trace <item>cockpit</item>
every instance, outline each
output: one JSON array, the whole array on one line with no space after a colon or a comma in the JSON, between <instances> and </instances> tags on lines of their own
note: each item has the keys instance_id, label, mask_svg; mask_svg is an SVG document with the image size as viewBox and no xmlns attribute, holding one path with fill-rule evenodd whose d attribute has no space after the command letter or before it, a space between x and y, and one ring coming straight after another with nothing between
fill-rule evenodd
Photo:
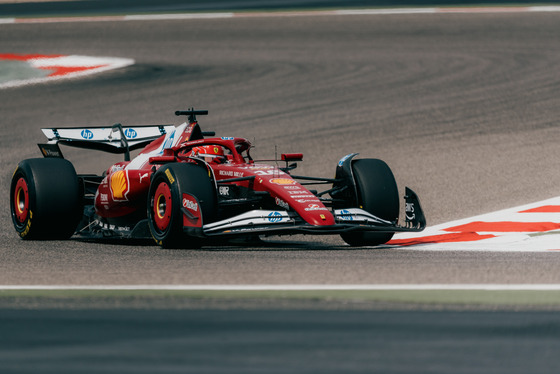
<instances>
[{"instance_id":1,"label":"cockpit","mask_svg":"<svg viewBox=\"0 0 560 374\"><path fill-rule=\"evenodd\" d=\"M179 158L195 158L200 159L210 164L239 163L254 163L250 155L251 144L248 140L241 138L211 138L207 139L187 142L182 145L181 149L177 154Z\"/></svg>"}]
</instances>

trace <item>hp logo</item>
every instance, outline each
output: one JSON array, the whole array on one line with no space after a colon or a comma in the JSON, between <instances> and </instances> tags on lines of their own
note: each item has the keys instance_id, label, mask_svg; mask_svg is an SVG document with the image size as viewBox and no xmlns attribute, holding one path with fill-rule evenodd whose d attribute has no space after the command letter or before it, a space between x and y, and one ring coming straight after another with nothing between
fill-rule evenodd
<instances>
[{"instance_id":1,"label":"hp logo","mask_svg":"<svg viewBox=\"0 0 560 374\"><path fill-rule=\"evenodd\" d=\"M124 130L124 133L127 138L132 139L136 138L138 134L137 133L134 129L130 128L128 128Z\"/></svg>"},{"instance_id":2,"label":"hp logo","mask_svg":"<svg viewBox=\"0 0 560 374\"><path fill-rule=\"evenodd\" d=\"M92 131L87 129L85 129L81 131L81 134L82 138L89 140L93 138L93 136L94 136Z\"/></svg>"},{"instance_id":3,"label":"hp logo","mask_svg":"<svg viewBox=\"0 0 560 374\"><path fill-rule=\"evenodd\" d=\"M350 211L346 210L342 210L340 213L339 219L340 218L342 220L352 221L353 220L352 213Z\"/></svg>"},{"instance_id":4,"label":"hp logo","mask_svg":"<svg viewBox=\"0 0 560 374\"><path fill-rule=\"evenodd\" d=\"M268 214L269 219L268 217L269 222L274 223L279 222L282 220L282 216L280 212L275 211Z\"/></svg>"}]
</instances>

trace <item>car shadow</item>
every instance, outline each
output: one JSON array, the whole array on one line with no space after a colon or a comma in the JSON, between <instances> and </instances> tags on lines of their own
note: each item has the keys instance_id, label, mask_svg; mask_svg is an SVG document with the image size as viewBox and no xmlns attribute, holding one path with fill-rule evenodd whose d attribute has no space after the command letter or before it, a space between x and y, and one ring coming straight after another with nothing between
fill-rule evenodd
<instances>
[{"instance_id":1,"label":"car shadow","mask_svg":"<svg viewBox=\"0 0 560 374\"><path fill-rule=\"evenodd\" d=\"M152 247L158 250L162 250L179 251L183 250L206 251L241 251L245 252L250 251L314 251L349 250L358 251L380 249L379 247L353 247L341 242L329 242L300 239L288 239L276 237L263 239L259 237L246 238L210 239L201 247L196 249L181 248L173 249L160 249L152 239L128 239L106 238L83 238L77 237L71 239L77 242L128 247Z\"/></svg>"}]
</instances>

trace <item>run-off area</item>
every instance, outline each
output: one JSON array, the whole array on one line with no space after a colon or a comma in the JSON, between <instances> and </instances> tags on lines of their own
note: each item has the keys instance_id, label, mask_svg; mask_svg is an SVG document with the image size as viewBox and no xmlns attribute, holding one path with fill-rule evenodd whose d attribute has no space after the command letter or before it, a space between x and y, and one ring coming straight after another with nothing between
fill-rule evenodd
<instances>
[{"instance_id":1,"label":"run-off area","mask_svg":"<svg viewBox=\"0 0 560 374\"><path fill-rule=\"evenodd\" d=\"M74 55L62 55L22 54L0 53L0 89L4 88L15 87L69 78L73 78L102 72L127 66L134 64L134 60L125 58L105 57L98 57Z\"/></svg>"},{"instance_id":2,"label":"run-off area","mask_svg":"<svg viewBox=\"0 0 560 374\"><path fill-rule=\"evenodd\" d=\"M560 250L560 196L551 199L517 207L429 227L421 233L407 234L397 234L388 244L409 249L430 250L529 251L549 251Z\"/></svg>"}]
</instances>

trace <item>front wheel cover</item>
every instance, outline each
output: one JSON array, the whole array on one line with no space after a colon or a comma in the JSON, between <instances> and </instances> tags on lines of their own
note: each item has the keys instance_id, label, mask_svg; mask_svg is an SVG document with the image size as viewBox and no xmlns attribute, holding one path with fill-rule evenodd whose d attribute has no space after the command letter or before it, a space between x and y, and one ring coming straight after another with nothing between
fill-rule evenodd
<instances>
[{"instance_id":1,"label":"front wheel cover","mask_svg":"<svg viewBox=\"0 0 560 374\"><path fill-rule=\"evenodd\" d=\"M11 201L10 203L12 219L16 230L20 235L21 237L25 237L29 231L31 220L30 201L29 188L28 183L24 176L20 174L15 174L10 196Z\"/></svg>"},{"instance_id":2,"label":"front wheel cover","mask_svg":"<svg viewBox=\"0 0 560 374\"><path fill-rule=\"evenodd\" d=\"M165 182L161 182L157 187L154 196L152 205L154 221L155 226L162 232L164 232L169 229L172 221L172 207L173 201L170 186Z\"/></svg>"},{"instance_id":3,"label":"front wheel cover","mask_svg":"<svg viewBox=\"0 0 560 374\"><path fill-rule=\"evenodd\" d=\"M163 178L159 177L152 183L149 193L149 198L148 215L150 230L154 239L159 246L167 247L176 245L181 235L182 227L177 223L181 220L177 219L178 211L177 206L179 205L176 188L170 185L168 181Z\"/></svg>"}]
</instances>

